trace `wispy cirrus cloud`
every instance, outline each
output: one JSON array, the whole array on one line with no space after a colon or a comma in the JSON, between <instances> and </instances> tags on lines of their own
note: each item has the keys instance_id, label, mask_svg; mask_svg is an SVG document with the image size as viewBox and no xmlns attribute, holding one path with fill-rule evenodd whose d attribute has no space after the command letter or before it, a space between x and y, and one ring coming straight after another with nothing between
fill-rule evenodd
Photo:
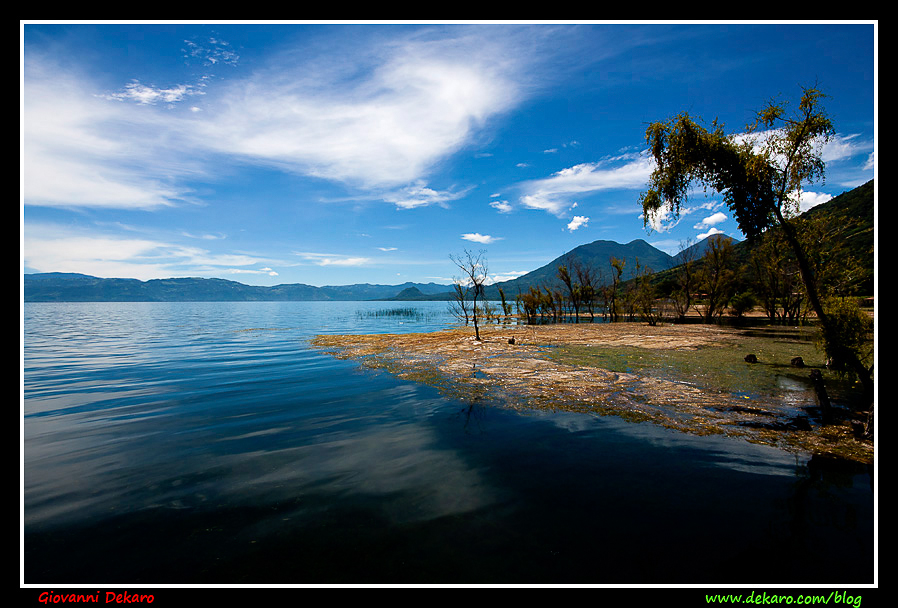
<instances>
[{"instance_id":1,"label":"wispy cirrus cloud","mask_svg":"<svg viewBox=\"0 0 898 608\"><path fill-rule=\"evenodd\" d=\"M25 202L30 205L82 207L154 208L188 200L191 194L184 178L199 174L214 175L212 157L254 163L294 173L390 193L382 198L404 209L443 204L462 195L456 191L439 191L422 184L432 168L474 141L489 120L514 108L526 95L519 81L523 69L507 45L516 43L492 30L443 29L438 36L420 33L371 47L359 43L316 54L314 48L299 48L282 53L249 75L219 80L212 88L203 77L193 84L176 83L158 86L135 79L113 92L68 67L29 54L25 75L24 134ZM185 41L184 57L197 58L207 65L235 62L238 56L217 38L212 45ZM176 111L188 98L202 99L202 112Z\"/></svg>"},{"instance_id":2,"label":"wispy cirrus cloud","mask_svg":"<svg viewBox=\"0 0 898 608\"><path fill-rule=\"evenodd\" d=\"M38 272L73 272L105 277L135 278L145 280L178 276L214 276L218 274L261 273L273 276L278 274L269 267L273 260L247 254L215 253L203 248L187 246L174 242L138 236L112 236L92 230L74 230L70 227L50 224L29 225L25 229L23 260L25 267Z\"/></svg>"},{"instance_id":3,"label":"wispy cirrus cloud","mask_svg":"<svg viewBox=\"0 0 898 608\"><path fill-rule=\"evenodd\" d=\"M219 37L209 37L201 40L184 40L184 47L182 51L184 58L188 60L197 60L206 65L213 66L221 64L236 65L240 58L238 53L229 42Z\"/></svg>"},{"instance_id":4,"label":"wispy cirrus cloud","mask_svg":"<svg viewBox=\"0 0 898 608\"><path fill-rule=\"evenodd\" d=\"M365 257L331 253L305 252L295 252L295 255L305 262L320 266L363 266L371 263L372 259Z\"/></svg>"},{"instance_id":5,"label":"wispy cirrus cloud","mask_svg":"<svg viewBox=\"0 0 898 608\"><path fill-rule=\"evenodd\" d=\"M300 173L368 188L391 188L421 180L432 167L471 142L488 120L513 108L525 94L517 81L519 66L510 60L501 36L487 37L463 28L459 34L439 37L418 36L395 39L375 52L357 56L354 46L321 57L287 53L273 59L267 67L242 80L229 82L219 97L207 104L208 119L197 124L196 135L217 150Z\"/></svg>"},{"instance_id":6,"label":"wispy cirrus cloud","mask_svg":"<svg viewBox=\"0 0 898 608\"><path fill-rule=\"evenodd\" d=\"M464 197L467 193L467 189L462 191L439 191L431 188L422 182L419 182L398 190L383 195L384 200L393 204L399 209L411 209L434 205L446 207L449 202Z\"/></svg>"},{"instance_id":7,"label":"wispy cirrus cloud","mask_svg":"<svg viewBox=\"0 0 898 608\"><path fill-rule=\"evenodd\" d=\"M274 277L279 275L279 273L270 268L266 267L259 269L231 269L224 271L227 274L239 275L243 274L258 275L263 275L270 276Z\"/></svg>"},{"instance_id":8,"label":"wispy cirrus cloud","mask_svg":"<svg viewBox=\"0 0 898 608\"><path fill-rule=\"evenodd\" d=\"M524 193L521 197L521 203L527 208L547 211L552 214L561 217L570 209L576 197L592 194L598 191L616 189L643 188L648 181L653 166L651 160L643 155L632 155L590 163L583 163L559 171L547 178L529 182L523 185Z\"/></svg>"},{"instance_id":9,"label":"wispy cirrus cloud","mask_svg":"<svg viewBox=\"0 0 898 608\"><path fill-rule=\"evenodd\" d=\"M138 209L154 209L190 200L192 192L181 180L204 173L194 154L185 151L178 133L177 121L153 111L136 112L136 106L121 104L97 93L88 80L41 57L33 57L27 62L24 86L22 168L25 204L39 206Z\"/></svg>"}]
</instances>

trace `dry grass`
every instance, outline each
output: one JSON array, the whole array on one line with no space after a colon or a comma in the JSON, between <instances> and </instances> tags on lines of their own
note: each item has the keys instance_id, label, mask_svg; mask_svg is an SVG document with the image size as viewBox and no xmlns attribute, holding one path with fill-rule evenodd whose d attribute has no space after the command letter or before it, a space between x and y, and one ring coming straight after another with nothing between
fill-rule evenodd
<instances>
[{"instance_id":1,"label":"dry grass","mask_svg":"<svg viewBox=\"0 0 898 608\"><path fill-rule=\"evenodd\" d=\"M614 415L635 421L646 421L688 433L730 435L791 450L837 455L864 462L873 462L873 445L854 438L849 421L824 427L797 428L773 401L749 400L733 391L708 390L695 383L679 381L651 373L616 371L584 363L571 364L553 354L559 349L577 348L590 352L606 352L624 348L644 349L648 353L677 352L739 347L740 331L715 325L668 325L650 326L640 323L585 323L481 328L481 341L474 340L473 329L463 328L428 333L326 336L317 336L312 344L342 358L351 358L370 366L388 371L400 377L437 386L451 396L466 399L488 399L516 409L540 408L586 412L596 415Z\"/></svg>"}]
</instances>

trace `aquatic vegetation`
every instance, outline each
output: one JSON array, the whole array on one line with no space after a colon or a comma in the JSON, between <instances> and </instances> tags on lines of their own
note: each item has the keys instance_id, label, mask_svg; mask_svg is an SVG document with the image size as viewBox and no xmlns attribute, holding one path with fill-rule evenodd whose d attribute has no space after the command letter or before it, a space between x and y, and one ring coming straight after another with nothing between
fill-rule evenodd
<instances>
[{"instance_id":1,"label":"aquatic vegetation","mask_svg":"<svg viewBox=\"0 0 898 608\"><path fill-rule=\"evenodd\" d=\"M779 328L771 332L707 325L647 325L639 323L516 326L481 329L481 340L475 340L472 330L461 328L429 333L315 337L312 344L343 358L349 358L407 379L436 386L453 397L487 399L503 406L521 410L535 408L617 416L636 422L648 422L695 434L723 434L796 451L830 454L871 463L874 445L856 438L852 431L851 386L839 386L834 378L826 378L839 404L840 419L834 424L822 426L807 368L821 369L823 358L804 329ZM791 360L798 355L806 362L806 368L792 368ZM744 357L748 351L757 355L758 363L746 363Z\"/></svg>"},{"instance_id":2,"label":"aquatic vegetation","mask_svg":"<svg viewBox=\"0 0 898 608\"><path fill-rule=\"evenodd\" d=\"M362 318L399 318L413 320L423 320L433 315L433 313L414 307L399 307L397 308L383 308L375 310L361 310L356 313L357 317Z\"/></svg>"}]
</instances>

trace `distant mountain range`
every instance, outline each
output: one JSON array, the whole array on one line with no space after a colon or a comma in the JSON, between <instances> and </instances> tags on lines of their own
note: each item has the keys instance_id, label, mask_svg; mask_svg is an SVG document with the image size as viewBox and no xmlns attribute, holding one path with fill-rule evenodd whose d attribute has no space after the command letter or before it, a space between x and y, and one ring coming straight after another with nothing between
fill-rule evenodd
<instances>
[{"instance_id":1,"label":"distant mountain range","mask_svg":"<svg viewBox=\"0 0 898 608\"><path fill-rule=\"evenodd\" d=\"M24 275L25 302L76 301L318 301L359 300L448 300L453 298L450 285L431 283L407 283L396 285L362 284L317 287L303 284L286 284L269 287L248 285L223 279L195 278L176 278L141 281L136 279L102 278L77 273L40 273ZM547 264L518 278L488 286L487 297L497 298L500 286L510 299L520 291L526 291L530 285L555 285L558 266L576 260L610 276L610 262L611 256L626 260L624 278L631 276L636 260L654 270L663 270L673 265L675 258L639 239L623 244L603 239L578 247Z\"/></svg>"},{"instance_id":2,"label":"distant mountain range","mask_svg":"<svg viewBox=\"0 0 898 608\"><path fill-rule=\"evenodd\" d=\"M31 302L136 301L327 301L350 300L379 300L391 298L406 289L414 289L423 296L447 292L450 286L433 283L407 283L399 285L358 284L354 285L317 287L303 284L285 284L268 287L247 285L233 281L211 278L176 278L142 281L135 279L103 278L72 273L41 273L24 275L24 301Z\"/></svg>"},{"instance_id":3,"label":"distant mountain range","mask_svg":"<svg viewBox=\"0 0 898 608\"><path fill-rule=\"evenodd\" d=\"M135 279L103 278L71 273L24 274L24 301L29 302L92 301L252 301L425 300L451 300L453 296L450 285L434 283L405 283L397 285L362 284L318 287L302 284L286 284L269 287L247 285L223 279L191 278L176 278L142 281ZM520 292L526 292L531 285L556 286L558 266L577 262L588 266L607 280L611 273L610 258L614 257L625 260L623 279L631 278L638 258L640 264L656 272L664 271L676 265L677 256L672 256L652 246L643 240L637 239L625 244L603 240L581 245L521 277L489 286L486 292L487 298L498 299L498 288L502 288L507 298L512 299ZM874 209L873 180L812 209L808 214L828 212L847 218L862 218L864 222L845 243L832 243L833 249L842 249L869 261L869 286L872 294L873 268L873 225ZM701 257L707 244L707 240L694 244L697 259ZM745 244L733 239L736 250L742 249Z\"/></svg>"},{"instance_id":4,"label":"distant mountain range","mask_svg":"<svg viewBox=\"0 0 898 608\"><path fill-rule=\"evenodd\" d=\"M176 278L141 281L136 279L102 278L77 273L39 273L24 275L24 298L26 302L77 301L308 301L373 300L410 301L454 299L451 285L432 283L407 283L396 285L362 284L317 287L303 284L286 284L269 287L248 285L223 279L195 278ZM613 241L600 240L578 247L547 264L518 278L488 286L487 297L497 299L500 286L510 299L531 285L555 285L558 266L576 260L609 276L611 256L626 260L624 278L631 276L636 260L652 269L663 270L673 265L675 258L639 239L623 245Z\"/></svg>"}]
</instances>

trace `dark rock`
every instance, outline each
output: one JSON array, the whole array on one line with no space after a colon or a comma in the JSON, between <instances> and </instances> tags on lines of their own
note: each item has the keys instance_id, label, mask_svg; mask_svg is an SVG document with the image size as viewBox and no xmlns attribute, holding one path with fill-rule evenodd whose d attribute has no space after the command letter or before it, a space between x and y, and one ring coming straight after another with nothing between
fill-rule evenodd
<instances>
[{"instance_id":1,"label":"dark rock","mask_svg":"<svg viewBox=\"0 0 898 608\"><path fill-rule=\"evenodd\" d=\"M744 359L746 362L753 363L757 363L758 361L756 355L752 354L747 354Z\"/></svg>"},{"instance_id":2,"label":"dark rock","mask_svg":"<svg viewBox=\"0 0 898 608\"><path fill-rule=\"evenodd\" d=\"M797 367L804 367L805 365L803 360L802 357L798 356L791 359L791 365Z\"/></svg>"},{"instance_id":3,"label":"dark rock","mask_svg":"<svg viewBox=\"0 0 898 608\"><path fill-rule=\"evenodd\" d=\"M793 428L795 428L799 430L810 431L811 427L810 423L807 418L801 417L797 417L793 419L792 424Z\"/></svg>"}]
</instances>

